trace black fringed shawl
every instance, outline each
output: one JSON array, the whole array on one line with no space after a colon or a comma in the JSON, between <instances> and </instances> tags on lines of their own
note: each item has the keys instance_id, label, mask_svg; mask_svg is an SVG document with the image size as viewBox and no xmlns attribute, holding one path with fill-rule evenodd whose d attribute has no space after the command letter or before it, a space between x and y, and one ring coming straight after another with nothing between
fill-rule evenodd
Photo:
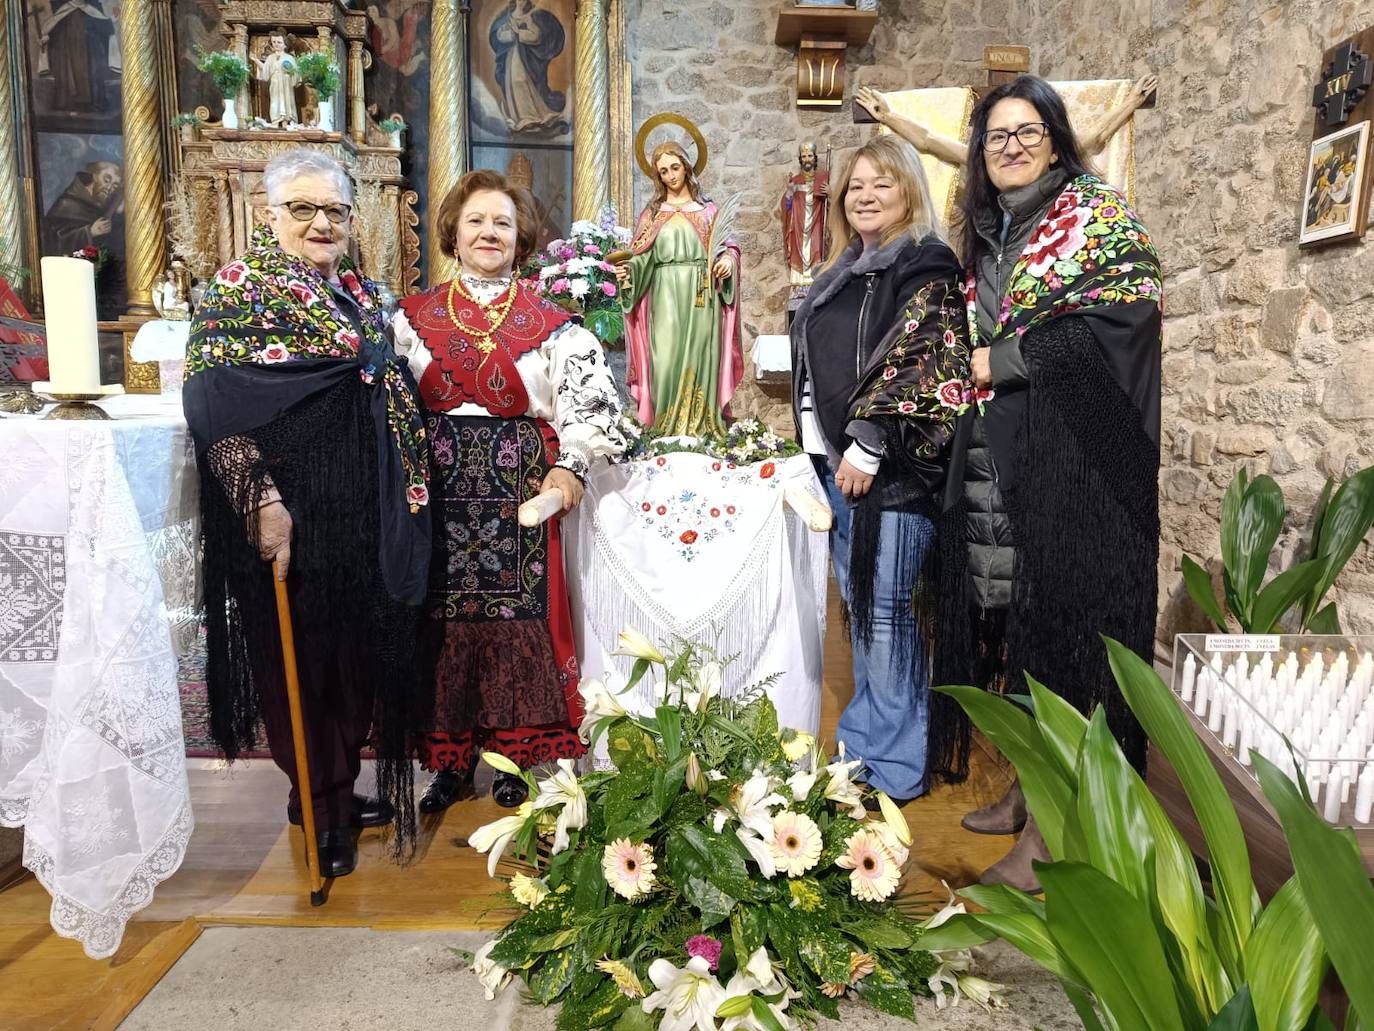
<instances>
[{"instance_id":1,"label":"black fringed shawl","mask_svg":"<svg viewBox=\"0 0 1374 1031\"><path fill-rule=\"evenodd\" d=\"M1114 190L1089 175L1069 183L1035 232L1013 271L996 338L1018 334L1030 382L1011 426L987 433L997 462L1014 486L1004 496L1016 546L1013 594L1005 629L1005 671L1009 691L1024 693L1026 671L1087 714L1100 703L1129 760L1142 767L1146 740L1112 680L1100 634L1114 637L1148 660L1151 653L1157 605L1160 342L1160 267L1148 234ZM957 433L940 527L940 618L933 683L976 684L981 640L973 617L961 490L963 462L974 413ZM961 707L942 694L931 695L929 763L935 774L956 782L967 776L970 727Z\"/></svg>"},{"instance_id":2,"label":"black fringed shawl","mask_svg":"<svg viewBox=\"0 0 1374 1031\"><path fill-rule=\"evenodd\" d=\"M283 253L266 227L260 227L246 256L221 269L197 312L188 348L188 376L183 401L200 471L211 735L230 760L254 746L263 681L281 678L281 653L271 569L259 556L246 527L272 483L278 488L293 520L289 589L299 666L325 672L302 702L328 705L342 691L376 692L373 724L379 794L397 808L397 852L414 841L411 736L418 727L421 700L414 662L416 613L425 591L430 551L426 442L408 370L393 356L376 288L345 263L338 276L353 302L337 297L313 266Z\"/></svg>"}]
</instances>

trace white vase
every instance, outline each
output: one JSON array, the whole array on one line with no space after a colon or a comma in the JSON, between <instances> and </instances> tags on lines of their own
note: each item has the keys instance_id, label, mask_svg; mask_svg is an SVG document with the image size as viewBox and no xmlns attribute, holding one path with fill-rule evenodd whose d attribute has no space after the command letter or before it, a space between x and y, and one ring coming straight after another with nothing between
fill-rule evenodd
<instances>
[{"instance_id":1,"label":"white vase","mask_svg":"<svg viewBox=\"0 0 1374 1031\"><path fill-rule=\"evenodd\" d=\"M318 105L318 128L323 131L330 132L334 131L333 98L327 99L320 98Z\"/></svg>"},{"instance_id":2,"label":"white vase","mask_svg":"<svg viewBox=\"0 0 1374 1031\"><path fill-rule=\"evenodd\" d=\"M388 146L392 148L399 149L401 148L401 131L399 130L388 133Z\"/></svg>"},{"instance_id":3,"label":"white vase","mask_svg":"<svg viewBox=\"0 0 1374 1031\"><path fill-rule=\"evenodd\" d=\"M226 129L234 130L238 129L239 125L234 98L225 97L224 100L224 109L222 119L222 127Z\"/></svg>"}]
</instances>

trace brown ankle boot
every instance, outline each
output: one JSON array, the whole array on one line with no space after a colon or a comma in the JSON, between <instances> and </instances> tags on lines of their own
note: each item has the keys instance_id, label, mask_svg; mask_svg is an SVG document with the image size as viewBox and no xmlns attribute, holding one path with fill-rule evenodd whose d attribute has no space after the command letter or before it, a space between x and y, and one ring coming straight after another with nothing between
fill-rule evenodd
<instances>
[{"instance_id":1,"label":"brown ankle boot","mask_svg":"<svg viewBox=\"0 0 1374 1031\"><path fill-rule=\"evenodd\" d=\"M971 812L964 817L961 824L965 829L975 833L997 835L1013 834L1022 830L1027 820L1027 810L1024 794L1016 778L1002 798L992 804Z\"/></svg>"},{"instance_id":2,"label":"brown ankle boot","mask_svg":"<svg viewBox=\"0 0 1374 1031\"><path fill-rule=\"evenodd\" d=\"M978 880L983 885L1005 884L1032 894L1037 894L1042 890L1032 866L1033 860L1048 861L1051 857L1033 818L1029 818L1016 844L1008 854L984 872Z\"/></svg>"}]
</instances>

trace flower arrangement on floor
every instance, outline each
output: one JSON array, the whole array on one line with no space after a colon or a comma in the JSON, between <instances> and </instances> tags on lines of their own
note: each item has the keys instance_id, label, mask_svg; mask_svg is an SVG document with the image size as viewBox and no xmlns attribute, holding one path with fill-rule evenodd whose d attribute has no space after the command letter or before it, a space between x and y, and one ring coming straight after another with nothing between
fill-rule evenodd
<instances>
[{"instance_id":1,"label":"flower arrangement on floor","mask_svg":"<svg viewBox=\"0 0 1374 1031\"><path fill-rule=\"evenodd\" d=\"M613 344L624 335L624 315L620 305L614 267L605 257L629 242L630 230L616 224L615 208L608 207L602 211L599 222L580 220L572 223L569 238L553 240L532 258L521 274L535 281L540 295L583 317L583 325L605 345Z\"/></svg>"},{"instance_id":2,"label":"flower arrangement on floor","mask_svg":"<svg viewBox=\"0 0 1374 1031\"><path fill-rule=\"evenodd\" d=\"M927 915L916 899L895 897L912 840L905 819L892 800L855 780L860 761L825 755L810 734L782 728L761 683L733 700L720 697L723 666L710 649L684 641L676 654L665 655L639 633L627 629L616 653L636 658L625 692L652 674L663 699L651 715L635 715L601 683L588 677L579 685L587 713L580 732L594 747L603 739L616 770L578 776L570 759L542 782L494 753L483 756L495 768L526 778L532 802L469 835L469 844L487 856L491 876L506 861L510 896L521 912L471 961L490 998L519 976L539 1004L561 1003L559 1029L684 1030L789 1029L820 1014L837 1017L837 999L853 993L884 1012L914 1019L913 996L952 991L995 1003L994 987L968 977L967 953L958 953L952 967L919 946ZM863 802L874 797L882 815L871 818Z\"/></svg>"},{"instance_id":3,"label":"flower arrangement on floor","mask_svg":"<svg viewBox=\"0 0 1374 1031\"><path fill-rule=\"evenodd\" d=\"M675 453L696 453L739 464L746 464L801 454L801 447L793 441L779 435L758 419L748 418L732 422L723 433L707 435L696 438L666 435L651 427L645 427L630 413L622 412L620 427L629 444L620 461L633 461Z\"/></svg>"}]
</instances>

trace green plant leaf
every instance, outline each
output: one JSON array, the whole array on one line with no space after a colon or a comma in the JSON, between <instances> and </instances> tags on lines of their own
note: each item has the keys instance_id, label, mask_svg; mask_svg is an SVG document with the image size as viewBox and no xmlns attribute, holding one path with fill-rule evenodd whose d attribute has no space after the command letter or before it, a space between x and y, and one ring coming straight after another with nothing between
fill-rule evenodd
<instances>
[{"instance_id":1,"label":"green plant leaf","mask_svg":"<svg viewBox=\"0 0 1374 1031\"><path fill-rule=\"evenodd\" d=\"M1227 628L1224 612L1216 597L1210 576L1205 568L1185 554L1181 560L1182 571L1187 592L1193 601L1214 624L1219 631L1225 633Z\"/></svg>"},{"instance_id":2,"label":"green plant leaf","mask_svg":"<svg viewBox=\"0 0 1374 1031\"><path fill-rule=\"evenodd\" d=\"M981 914L977 917L967 914L956 914L937 927L921 931L918 940L919 948L930 951L946 951L970 948L990 941L997 937L996 933L984 927L980 920Z\"/></svg>"},{"instance_id":3,"label":"green plant leaf","mask_svg":"<svg viewBox=\"0 0 1374 1031\"><path fill-rule=\"evenodd\" d=\"M1355 1009L1366 1023L1374 1022L1374 933L1374 888L1359 856L1346 837L1328 825L1300 795L1296 785L1267 759L1251 753L1263 793L1277 813L1286 838L1303 896L1327 952Z\"/></svg>"},{"instance_id":4,"label":"green plant leaf","mask_svg":"<svg viewBox=\"0 0 1374 1031\"><path fill-rule=\"evenodd\" d=\"M1335 477L1328 476L1316 503L1313 508L1309 558L1317 558L1322 554L1321 543L1324 525L1332 494L1335 487Z\"/></svg>"},{"instance_id":5,"label":"green plant leaf","mask_svg":"<svg viewBox=\"0 0 1374 1031\"><path fill-rule=\"evenodd\" d=\"M1319 609L1313 617L1307 621L1303 628L1304 632L1312 634L1319 634L1338 635L1342 633L1336 602L1332 602Z\"/></svg>"},{"instance_id":6,"label":"green plant leaf","mask_svg":"<svg viewBox=\"0 0 1374 1031\"><path fill-rule=\"evenodd\" d=\"M571 983L575 971L573 963L575 949L567 949L561 952L548 955L540 967L527 980L533 998L541 1004L548 1005L564 992Z\"/></svg>"},{"instance_id":7,"label":"green plant leaf","mask_svg":"<svg viewBox=\"0 0 1374 1031\"><path fill-rule=\"evenodd\" d=\"M1326 953L1296 875L1285 883L1262 913L1245 950L1245 966L1259 1031L1302 1031L1307 1025L1317 1001L1319 990L1327 969Z\"/></svg>"},{"instance_id":8,"label":"green plant leaf","mask_svg":"<svg viewBox=\"0 0 1374 1031\"><path fill-rule=\"evenodd\" d=\"M1025 912L1044 919L1044 901L1008 885L999 884L991 885L974 884L959 890L959 894L990 912Z\"/></svg>"},{"instance_id":9,"label":"green plant leaf","mask_svg":"<svg viewBox=\"0 0 1374 1031\"><path fill-rule=\"evenodd\" d=\"M1261 475L1248 482L1243 467L1237 474L1223 501L1223 518L1221 530L1223 558L1239 607L1232 610L1244 625L1251 623L1253 603L1267 570L1271 552L1281 530L1285 511L1282 493L1276 482L1269 476ZM1232 490L1241 484L1241 496L1229 506L1229 519L1227 502L1232 500Z\"/></svg>"},{"instance_id":10,"label":"green plant leaf","mask_svg":"<svg viewBox=\"0 0 1374 1031\"><path fill-rule=\"evenodd\" d=\"M1256 1026L1256 1019L1249 987L1243 986L1227 1003L1208 1026L1208 1031L1253 1031Z\"/></svg>"},{"instance_id":11,"label":"green plant leaf","mask_svg":"<svg viewBox=\"0 0 1374 1031\"><path fill-rule=\"evenodd\" d=\"M682 731L682 712L676 705L660 705L655 710L659 731L664 743L665 757L671 761L677 757L681 749Z\"/></svg>"},{"instance_id":12,"label":"green plant leaf","mask_svg":"<svg viewBox=\"0 0 1374 1031\"><path fill-rule=\"evenodd\" d=\"M1314 586L1305 607L1305 617L1314 617L1325 595L1374 523L1374 465L1358 472L1341 485L1322 514L1320 529L1314 532L1314 557L1324 563L1322 576Z\"/></svg>"},{"instance_id":13,"label":"green plant leaf","mask_svg":"<svg viewBox=\"0 0 1374 1031\"><path fill-rule=\"evenodd\" d=\"M1323 566L1318 559L1297 564L1278 575L1257 594L1252 606L1250 624L1245 627L1247 633L1266 634L1274 632L1282 616L1305 597L1322 576Z\"/></svg>"},{"instance_id":14,"label":"green plant leaf","mask_svg":"<svg viewBox=\"0 0 1374 1031\"><path fill-rule=\"evenodd\" d=\"M1029 958L1064 981L1086 987L1085 977L1075 970L1072 963L1062 951L1048 928L1046 919L1027 912L977 914L974 918L987 930L994 933L1019 950Z\"/></svg>"},{"instance_id":15,"label":"green plant leaf","mask_svg":"<svg viewBox=\"0 0 1374 1031\"><path fill-rule=\"evenodd\" d=\"M1050 753L1056 760L1071 789L1077 789L1079 753L1088 724L1082 714L1068 702L1050 690L1027 673L1025 677L1031 692L1034 717L1040 729Z\"/></svg>"},{"instance_id":16,"label":"green plant leaf","mask_svg":"<svg viewBox=\"0 0 1374 1031\"><path fill-rule=\"evenodd\" d=\"M752 1014L757 1021L770 1031L786 1031L785 1027L779 1020L765 1000L755 995L750 995Z\"/></svg>"},{"instance_id":17,"label":"green plant leaf","mask_svg":"<svg viewBox=\"0 0 1374 1031\"><path fill-rule=\"evenodd\" d=\"M950 695L964 708L972 721L1016 767L1028 804L1052 856L1063 856L1063 833L1065 816L1073 801L1070 786L1053 759L1048 758L1049 749L1039 728L1029 713L1003 698L974 687L939 687L934 689Z\"/></svg>"},{"instance_id":18,"label":"green plant leaf","mask_svg":"<svg viewBox=\"0 0 1374 1031\"><path fill-rule=\"evenodd\" d=\"M1093 1000L1090 994L1078 986L1065 981L1060 981L1064 991L1086 1031L1105 1031L1102 1023L1095 1008Z\"/></svg>"},{"instance_id":19,"label":"green plant leaf","mask_svg":"<svg viewBox=\"0 0 1374 1031\"><path fill-rule=\"evenodd\" d=\"M1150 867L1154 864L1154 840L1138 800L1133 795L1130 768L1107 725L1105 711L1099 707L1093 714L1079 754L1077 806L1079 819L1091 863L1148 907L1155 901Z\"/></svg>"},{"instance_id":20,"label":"green plant leaf","mask_svg":"<svg viewBox=\"0 0 1374 1031\"><path fill-rule=\"evenodd\" d=\"M1045 891L1048 931L1061 952L1079 972L1117 1031L1153 1031L1184 1027L1163 947L1147 908L1108 876L1086 864L1063 862L1034 865Z\"/></svg>"},{"instance_id":21,"label":"green plant leaf","mask_svg":"<svg viewBox=\"0 0 1374 1031\"><path fill-rule=\"evenodd\" d=\"M1123 696L1149 737L1176 771L1207 843L1215 889L1232 945L1231 954L1238 957L1250 935L1259 909L1244 835L1231 800L1205 749L1195 734L1177 699L1149 665L1127 647L1114 640L1106 638L1110 664ZM1227 944L1218 942L1218 947L1225 950Z\"/></svg>"}]
</instances>

